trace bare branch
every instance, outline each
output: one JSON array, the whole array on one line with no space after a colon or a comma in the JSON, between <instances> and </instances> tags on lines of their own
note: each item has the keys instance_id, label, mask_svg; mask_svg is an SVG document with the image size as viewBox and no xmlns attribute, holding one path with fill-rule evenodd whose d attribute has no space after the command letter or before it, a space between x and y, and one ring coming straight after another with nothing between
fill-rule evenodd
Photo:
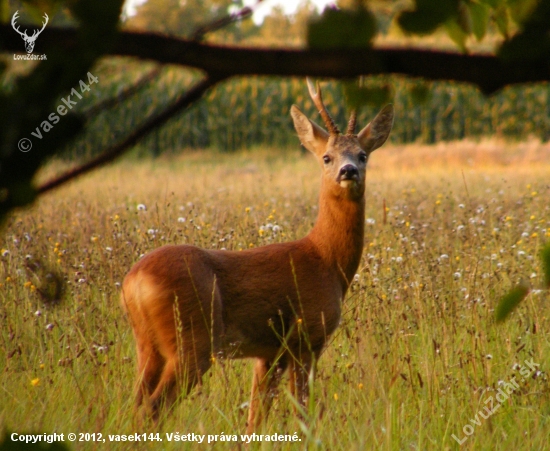
<instances>
[{"instance_id":1,"label":"bare branch","mask_svg":"<svg viewBox=\"0 0 550 451\"><path fill-rule=\"evenodd\" d=\"M103 110L109 109L122 102L138 92L158 76L162 68L157 66L141 78L134 84L127 87L117 95L99 102L88 109L83 114L89 119Z\"/></svg>"},{"instance_id":2,"label":"bare branch","mask_svg":"<svg viewBox=\"0 0 550 451\"><path fill-rule=\"evenodd\" d=\"M114 145L97 157L86 163L73 169L62 175L44 184L37 189L37 194L42 194L51 190L81 175L112 161L129 149L153 130L167 122L173 116L188 107L193 103L201 98L208 89L223 80L224 76L218 75L209 75L197 83L185 93L173 104L157 115L149 119L143 124L136 129L123 141Z\"/></svg>"},{"instance_id":3,"label":"bare branch","mask_svg":"<svg viewBox=\"0 0 550 451\"><path fill-rule=\"evenodd\" d=\"M484 93L491 93L509 84L546 81L550 80L550 65L545 63L517 64L507 63L494 56L486 54L463 54L419 49L401 48L320 50L281 50L216 46L149 33L121 32L109 55L131 56L166 63L183 65L201 69L208 73L222 74L226 77L237 75L252 75L307 76L341 78L380 74L400 74L434 80L452 80L476 84ZM46 46L53 46L70 51L76 46L77 30L50 27L44 31L41 40ZM18 51L20 46L18 37L10 26L2 25L0 29L0 41L6 51Z\"/></svg>"},{"instance_id":4,"label":"bare branch","mask_svg":"<svg viewBox=\"0 0 550 451\"><path fill-rule=\"evenodd\" d=\"M242 20L251 16L254 9L264 0L257 0L255 5L245 7L236 12L215 20L198 28L191 36L191 40L197 41L201 41L206 34L216 31L232 23Z\"/></svg>"}]
</instances>

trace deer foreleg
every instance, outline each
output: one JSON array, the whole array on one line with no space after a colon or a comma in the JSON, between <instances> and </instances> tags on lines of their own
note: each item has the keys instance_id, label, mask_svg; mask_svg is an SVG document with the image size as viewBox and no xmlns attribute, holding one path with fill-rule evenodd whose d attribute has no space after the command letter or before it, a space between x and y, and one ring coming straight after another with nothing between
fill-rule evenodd
<instances>
[{"instance_id":1,"label":"deer foreleg","mask_svg":"<svg viewBox=\"0 0 550 451\"><path fill-rule=\"evenodd\" d=\"M285 358L281 358L275 363L266 359L258 358L255 363L247 427L247 434L251 434L260 425L263 418L267 416L274 397L276 393L277 386L286 368L287 363Z\"/></svg>"}]
</instances>

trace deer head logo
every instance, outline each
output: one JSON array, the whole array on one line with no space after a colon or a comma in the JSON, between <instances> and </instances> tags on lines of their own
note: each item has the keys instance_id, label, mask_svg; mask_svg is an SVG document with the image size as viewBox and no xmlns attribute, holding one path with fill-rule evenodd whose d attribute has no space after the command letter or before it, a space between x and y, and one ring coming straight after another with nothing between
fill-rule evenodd
<instances>
[{"instance_id":1,"label":"deer head logo","mask_svg":"<svg viewBox=\"0 0 550 451\"><path fill-rule=\"evenodd\" d=\"M18 25L16 28L16 21L18 17L18 11L16 11L12 18L11 24L13 28L16 32L20 34L24 41L26 50L29 54L33 52L36 39L44 29L48 22L48 16L45 12L44 14L45 23L44 21L41 30L34 30L33 35L29 37L26 33L26 30L23 32L20 31Z\"/></svg>"}]
</instances>

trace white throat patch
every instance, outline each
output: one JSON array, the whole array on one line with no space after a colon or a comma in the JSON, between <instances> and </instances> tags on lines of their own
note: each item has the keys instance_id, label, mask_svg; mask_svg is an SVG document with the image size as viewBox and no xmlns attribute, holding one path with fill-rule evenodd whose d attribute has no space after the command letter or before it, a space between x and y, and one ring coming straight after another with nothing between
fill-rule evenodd
<instances>
[{"instance_id":1,"label":"white throat patch","mask_svg":"<svg viewBox=\"0 0 550 451\"><path fill-rule=\"evenodd\" d=\"M354 186L356 182L353 180L341 180L340 182L340 186L343 188L349 188Z\"/></svg>"}]
</instances>

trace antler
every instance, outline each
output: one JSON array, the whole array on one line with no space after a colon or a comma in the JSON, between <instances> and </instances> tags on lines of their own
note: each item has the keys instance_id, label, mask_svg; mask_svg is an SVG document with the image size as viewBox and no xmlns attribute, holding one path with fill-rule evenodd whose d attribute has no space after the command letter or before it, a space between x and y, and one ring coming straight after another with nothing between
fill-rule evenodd
<instances>
[{"instance_id":1,"label":"antler","mask_svg":"<svg viewBox=\"0 0 550 451\"><path fill-rule=\"evenodd\" d=\"M349 120L347 129L346 133L347 135L351 135L355 134L356 121L357 117L357 112L354 108L354 110L352 110L351 116Z\"/></svg>"},{"instance_id":2,"label":"antler","mask_svg":"<svg viewBox=\"0 0 550 451\"><path fill-rule=\"evenodd\" d=\"M48 15L44 12L44 16L45 22L43 24L42 28L39 30L35 30L33 31L33 35L29 37L26 33L26 29L25 32L21 32L17 26L16 28L16 20L19 18L18 11L16 11L13 16L12 19L11 24L14 30L20 34L25 40L31 40L31 41L35 40L38 36L44 29L48 23L49 19Z\"/></svg>"},{"instance_id":3,"label":"antler","mask_svg":"<svg viewBox=\"0 0 550 451\"><path fill-rule=\"evenodd\" d=\"M14 30L20 34L23 38L23 36L28 37L26 34L26 31L24 32L19 31L19 27L16 28L16 21L18 18L18 11L16 11L13 16L12 19L11 24Z\"/></svg>"},{"instance_id":4,"label":"antler","mask_svg":"<svg viewBox=\"0 0 550 451\"><path fill-rule=\"evenodd\" d=\"M45 13L44 12L44 17L45 21L43 24L42 28L38 31L39 30L34 30L32 38L34 38L38 37L39 34L43 31L47 24L49 19L48 15Z\"/></svg>"},{"instance_id":5,"label":"antler","mask_svg":"<svg viewBox=\"0 0 550 451\"><path fill-rule=\"evenodd\" d=\"M326 127L331 135L339 135L340 131L332 119L323 103L319 82L318 81L316 85L316 89L313 85L312 81L308 78L307 79L308 89L314 104L318 109L320 114L324 121Z\"/></svg>"}]
</instances>

